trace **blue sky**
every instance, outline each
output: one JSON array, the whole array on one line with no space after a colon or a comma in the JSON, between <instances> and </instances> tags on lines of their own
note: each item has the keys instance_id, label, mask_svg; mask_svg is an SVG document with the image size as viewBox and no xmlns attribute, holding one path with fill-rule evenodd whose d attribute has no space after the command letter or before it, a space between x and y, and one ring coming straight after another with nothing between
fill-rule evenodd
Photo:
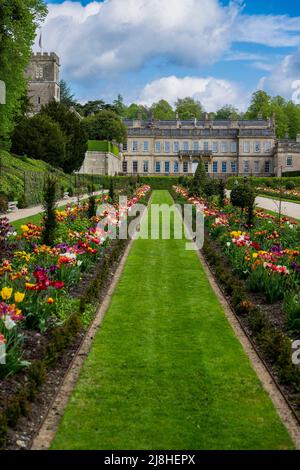
<instances>
[{"instance_id":1,"label":"blue sky","mask_svg":"<svg viewBox=\"0 0 300 470\"><path fill-rule=\"evenodd\" d=\"M300 2L272 0L267 2L256 0L235 1L221 0L118 0L67 2L60 0L48 1L49 14L42 28L44 51L56 51L61 59L61 76L67 80L79 101L101 98L111 102L120 92L127 103L135 101L147 104L165 97L173 104L178 97L190 95L200 100L209 112L227 103L231 103L242 109L246 109L253 91L262 88L274 95L280 94L292 100L300 75Z\"/></svg>"}]
</instances>

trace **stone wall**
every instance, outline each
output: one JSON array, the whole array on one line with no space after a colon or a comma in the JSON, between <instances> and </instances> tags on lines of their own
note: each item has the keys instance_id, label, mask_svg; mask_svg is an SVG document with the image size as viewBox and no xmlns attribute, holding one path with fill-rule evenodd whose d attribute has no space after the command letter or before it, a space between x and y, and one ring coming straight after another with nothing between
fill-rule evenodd
<instances>
[{"instance_id":1,"label":"stone wall","mask_svg":"<svg viewBox=\"0 0 300 470\"><path fill-rule=\"evenodd\" d=\"M86 153L84 161L79 173L86 174L102 175L106 175L113 176L121 172L121 157L115 155L111 153L104 152L88 151Z\"/></svg>"}]
</instances>

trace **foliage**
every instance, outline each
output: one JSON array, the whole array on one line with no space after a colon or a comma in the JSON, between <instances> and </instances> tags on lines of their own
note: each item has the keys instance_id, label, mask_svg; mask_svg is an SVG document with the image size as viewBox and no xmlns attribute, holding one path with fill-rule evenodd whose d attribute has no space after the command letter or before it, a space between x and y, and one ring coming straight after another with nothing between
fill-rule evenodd
<instances>
[{"instance_id":1,"label":"foliage","mask_svg":"<svg viewBox=\"0 0 300 470\"><path fill-rule=\"evenodd\" d=\"M151 114L150 110L146 107L142 105L139 105L135 103L132 103L126 110L126 116L124 116L128 119L136 119L140 117L144 120L150 119L151 118Z\"/></svg>"},{"instance_id":2,"label":"foliage","mask_svg":"<svg viewBox=\"0 0 300 470\"><path fill-rule=\"evenodd\" d=\"M48 175L45 181L44 198L44 208L45 212L44 217L44 227L42 236L44 245L53 246L55 239L57 227L56 214L56 195L57 181L55 177Z\"/></svg>"},{"instance_id":3,"label":"foliage","mask_svg":"<svg viewBox=\"0 0 300 470\"><path fill-rule=\"evenodd\" d=\"M238 207L242 209L242 210L247 208L248 209L252 207L253 207L255 200L255 193L252 187L247 183L243 184L239 184L237 185L232 189L230 199L231 197L231 202L234 207Z\"/></svg>"},{"instance_id":4,"label":"foliage","mask_svg":"<svg viewBox=\"0 0 300 470\"><path fill-rule=\"evenodd\" d=\"M60 103L68 107L69 108L73 106L75 106L76 102L74 96L71 91L70 87L66 81L62 79L60 82Z\"/></svg>"},{"instance_id":5,"label":"foliage","mask_svg":"<svg viewBox=\"0 0 300 470\"><path fill-rule=\"evenodd\" d=\"M200 119L201 119L204 111L202 106L200 102L195 100L191 97L187 97L182 99L179 98L175 104L175 110L181 120Z\"/></svg>"},{"instance_id":6,"label":"foliage","mask_svg":"<svg viewBox=\"0 0 300 470\"><path fill-rule=\"evenodd\" d=\"M87 148L87 136L81 121L75 113L69 110L67 106L52 100L52 102L42 108L41 115L45 115L52 119L59 126L65 137L66 141L65 157L61 165L61 166L66 173L70 173L79 170L83 162Z\"/></svg>"},{"instance_id":7,"label":"foliage","mask_svg":"<svg viewBox=\"0 0 300 470\"><path fill-rule=\"evenodd\" d=\"M109 111L103 110L92 116L87 117L83 122L83 127L89 140L106 140L114 142L121 143L125 142L127 138L127 129L116 113Z\"/></svg>"},{"instance_id":8,"label":"foliage","mask_svg":"<svg viewBox=\"0 0 300 470\"><path fill-rule=\"evenodd\" d=\"M237 120L241 119L241 116L238 110L238 109L231 105L226 105L221 108L215 113L214 118L216 120Z\"/></svg>"},{"instance_id":9,"label":"foliage","mask_svg":"<svg viewBox=\"0 0 300 470\"><path fill-rule=\"evenodd\" d=\"M110 179L109 194L109 198L112 200L110 201L114 201L114 185L113 178Z\"/></svg>"},{"instance_id":10,"label":"foliage","mask_svg":"<svg viewBox=\"0 0 300 470\"><path fill-rule=\"evenodd\" d=\"M45 18L47 11L46 6L42 0L2 0L0 4L0 80L4 81L6 85L6 106L0 106L0 142L8 139L10 134L14 127L14 119L20 114L22 106L22 97L26 92L26 82L24 72L29 62L31 55L31 48L34 41L37 25Z\"/></svg>"},{"instance_id":11,"label":"foliage","mask_svg":"<svg viewBox=\"0 0 300 470\"><path fill-rule=\"evenodd\" d=\"M220 207L224 207L225 203L226 196L225 187L226 189L225 181L221 178L219 181L218 191L219 195L219 203Z\"/></svg>"},{"instance_id":12,"label":"foliage","mask_svg":"<svg viewBox=\"0 0 300 470\"><path fill-rule=\"evenodd\" d=\"M299 293L297 294L287 291L289 292L285 293L284 299L283 310L287 317L287 326L291 329L300 332L300 297Z\"/></svg>"},{"instance_id":13,"label":"foliage","mask_svg":"<svg viewBox=\"0 0 300 470\"><path fill-rule=\"evenodd\" d=\"M198 165L194 176L189 186L191 195L199 195L203 194L205 186L208 180L208 176L206 171L205 166L202 160L201 159Z\"/></svg>"},{"instance_id":14,"label":"foliage","mask_svg":"<svg viewBox=\"0 0 300 470\"><path fill-rule=\"evenodd\" d=\"M171 120L175 119L175 113L171 105L165 100L160 100L159 102L155 103L153 103L150 109L153 118L159 120Z\"/></svg>"},{"instance_id":15,"label":"foliage","mask_svg":"<svg viewBox=\"0 0 300 470\"><path fill-rule=\"evenodd\" d=\"M89 197L88 211L88 215L89 219L96 216L96 212L97 208L96 203L96 197L91 194Z\"/></svg>"},{"instance_id":16,"label":"foliage","mask_svg":"<svg viewBox=\"0 0 300 470\"><path fill-rule=\"evenodd\" d=\"M63 167L66 155L66 139L58 124L54 122L51 118L45 115L36 115L32 117L24 117L16 127L12 135L12 152L21 156L29 156L32 158L43 161L59 168Z\"/></svg>"}]
</instances>

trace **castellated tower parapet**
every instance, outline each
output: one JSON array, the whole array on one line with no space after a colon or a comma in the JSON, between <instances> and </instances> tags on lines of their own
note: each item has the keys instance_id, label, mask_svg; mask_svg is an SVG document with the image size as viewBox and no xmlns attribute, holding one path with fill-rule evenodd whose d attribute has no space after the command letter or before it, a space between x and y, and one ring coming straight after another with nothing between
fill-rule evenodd
<instances>
[{"instance_id":1,"label":"castellated tower parapet","mask_svg":"<svg viewBox=\"0 0 300 470\"><path fill-rule=\"evenodd\" d=\"M36 52L38 53L33 53L28 67L26 71L26 76L28 79L28 96L32 105L32 113L34 114L38 113L43 106L54 100L56 101L60 101L60 77L59 79L60 71L60 61L58 56L55 52L46 53Z\"/></svg>"}]
</instances>

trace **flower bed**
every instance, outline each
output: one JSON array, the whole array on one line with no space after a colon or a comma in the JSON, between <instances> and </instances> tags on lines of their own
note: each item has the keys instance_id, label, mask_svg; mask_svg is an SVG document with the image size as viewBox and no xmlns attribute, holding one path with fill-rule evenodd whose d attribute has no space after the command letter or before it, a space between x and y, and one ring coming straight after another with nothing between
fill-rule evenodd
<instances>
[{"instance_id":1,"label":"flower bed","mask_svg":"<svg viewBox=\"0 0 300 470\"><path fill-rule=\"evenodd\" d=\"M42 227L31 224L22 225L20 234L15 233L5 218L0 220L0 345L6 349L5 363L0 365L1 390L14 377L20 375L20 381L24 383L24 373L28 376L22 394L16 397L8 397L5 404L2 399L0 410L0 447L5 441L8 425L15 425L19 415L26 413L26 407L22 408L22 404L33 398L45 372L45 368L54 364L61 353L69 345L82 329L88 327L96 311L99 289L103 286L113 262L118 259L126 244L124 240L113 240L109 238L108 224L118 230L125 212L130 213L131 208L148 197L150 187L146 185L137 189L125 207L120 208L116 203L112 217L108 211L103 211L99 216L88 218L88 203L77 206L67 206L65 210L56 212L58 227L55 244L52 248L41 243ZM98 203L108 202L108 196L104 196Z\"/></svg>"},{"instance_id":2,"label":"flower bed","mask_svg":"<svg viewBox=\"0 0 300 470\"><path fill-rule=\"evenodd\" d=\"M258 186L257 188L256 186L256 191L261 194L279 199L280 197L286 199L290 199L291 201L300 202L300 190L296 188L297 189L284 189L283 191L279 189L275 189L262 186Z\"/></svg>"},{"instance_id":3,"label":"flower bed","mask_svg":"<svg viewBox=\"0 0 300 470\"><path fill-rule=\"evenodd\" d=\"M248 227L240 210L236 209L227 201L223 209L213 202L208 205L206 200L199 198L190 198L187 191L180 187L175 187L174 198L180 203L188 202L196 206L196 210L201 211L205 214L206 237L203 252L230 303L273 371L281 385L288 388L286 392L294 406L300 411L300 371L292 362L292 354L291 343L293 338L299 339L300 327L300 266L299 227L297 221L283 216L280 222L273 216L260 209L256 209L254 226Z\"/></svg>"}]
</instances>

